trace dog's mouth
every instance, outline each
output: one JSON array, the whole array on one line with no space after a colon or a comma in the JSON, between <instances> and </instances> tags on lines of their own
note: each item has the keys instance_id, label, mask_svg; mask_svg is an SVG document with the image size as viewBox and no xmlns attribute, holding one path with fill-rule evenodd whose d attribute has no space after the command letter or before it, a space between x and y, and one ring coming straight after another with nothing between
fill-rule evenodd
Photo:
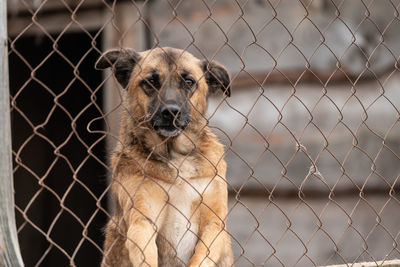
<instances>
[{"instance_id":1,"label":"dog's mouth","mask_svg":"<svg viewBox=\"0 0 400 267\"><path fill-rule=\"evenodd\" d=\"M174 137L179 135L182 131L181 129L177 128L174 126L173 125L161 126L154 125L153 128L159 135L166 137Z\"/></svg>"},{"instance_id":2,"label":"dog's mouth","mask_svg":"<svg viewBox=\"0 0 400 267\"><path fill-rule=\"evenodd\" d=\"M174 124L166 124L162 125L152 124L152 126L155 132L160 135L164 137L175 137L181 134L184 129L186 128L187 124L188 123L180 123L180 124L175 126Z\"/></svg>"}]
</instances>

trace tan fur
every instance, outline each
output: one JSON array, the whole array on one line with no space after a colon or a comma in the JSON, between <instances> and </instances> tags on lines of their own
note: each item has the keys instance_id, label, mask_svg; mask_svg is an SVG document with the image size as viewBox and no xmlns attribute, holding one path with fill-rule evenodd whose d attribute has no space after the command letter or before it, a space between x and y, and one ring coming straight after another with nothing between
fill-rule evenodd
<instances>
[{"instance_id":1,"label":"tan fur","mask_svg":"<svg viewBox=\"0 0 400 267\"><path fill-rule=\"evenodd\" d=\"M226 164L223 158L224 149L215 136L209 129L205 117L208 88L199 60L187 52L169 48L158 48L140 53L140 60L132 71L125 96L121 121L120 140L112 157L112 167L114 171L112 186L112 190L118 209L107 225L102 266L128 267L145 266L233 266L230 238L226 228L227 204L227 185L225 180ZM178 75L180 68L189 69L196 79L199 86L190 98L190 110L191 120L187 128L176 138L161 138L151 128L146 117L148 113L149 99L138 84L150 69L156 69L163 75ZM161 56L166 50L176 56L172 69L165 57Z\"/></svg>"}]
</instances>

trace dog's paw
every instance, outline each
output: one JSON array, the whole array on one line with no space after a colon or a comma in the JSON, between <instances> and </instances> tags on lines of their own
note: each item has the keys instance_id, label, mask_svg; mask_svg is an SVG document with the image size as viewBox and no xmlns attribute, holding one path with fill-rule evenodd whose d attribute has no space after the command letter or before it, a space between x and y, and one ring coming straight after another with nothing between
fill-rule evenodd
<instances>
[{"instance_id":1,"label":"dog's paw","mask_svg":"<svg viewBox=\"0 0 400 267\"><path fill-rule=\"evenodd\" d=\"M207 257L207 258L196 261L192 261L189 263L189 267L216 267L217 265L214 261Z\"/></svg>"}]
</instances>

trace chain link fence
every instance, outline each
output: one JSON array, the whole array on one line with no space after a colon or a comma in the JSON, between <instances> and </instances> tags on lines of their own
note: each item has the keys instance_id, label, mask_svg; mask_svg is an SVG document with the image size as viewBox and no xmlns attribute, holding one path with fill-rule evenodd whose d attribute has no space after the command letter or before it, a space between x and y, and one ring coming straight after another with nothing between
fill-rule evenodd
<instances>
[{"instance_id":1,"label":"chain link fence","mask_svg":"<svg viewBox=\"0 0 400 267\"><path fill-rule=\"evenodd\" d=\"M101 0L7 0L8 42L13 168L15 195L16 225L22 256L26 266L99 266L103 257L104 227L116 208L110 195L112 175L109 158L119 140L119 116L124 107L122 90L110 72L94 70L94 64L102 53L111 48L131 47L138 51L168 46L186 50L201 59L215 60L226 66L231 74L232 97L218 95L210 97L207 115L208 124L224 146L229 197L227 224L232 243L235 266L317 266L368 261L377 266L400 257L400 197L399 193L400 157L400 78L398 62L400 53L399 1L347 0L223 0L219 1L199 0L109 1Z\"/></svg>"}]
</instances>

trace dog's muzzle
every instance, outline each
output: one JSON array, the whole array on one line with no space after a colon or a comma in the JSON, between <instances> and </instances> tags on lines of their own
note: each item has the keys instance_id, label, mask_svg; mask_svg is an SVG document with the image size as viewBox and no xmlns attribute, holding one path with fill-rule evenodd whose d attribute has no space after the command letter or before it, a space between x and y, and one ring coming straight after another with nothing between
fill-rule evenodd
<instances>
[{"instance_id":1,"label":"dog's muzzle","mask_svg":"<svg viewBox=\"0 0 400 267\"><path fill-rule=\"evenodd\" d=\"M180 106L175 103L166 103L160 107L154 115L150 122L154 130L160 135L166 137L174 137L179 135L187 126L190 120L190 116L188 111L184 106Z\"/></svg>"}]
</instances>

